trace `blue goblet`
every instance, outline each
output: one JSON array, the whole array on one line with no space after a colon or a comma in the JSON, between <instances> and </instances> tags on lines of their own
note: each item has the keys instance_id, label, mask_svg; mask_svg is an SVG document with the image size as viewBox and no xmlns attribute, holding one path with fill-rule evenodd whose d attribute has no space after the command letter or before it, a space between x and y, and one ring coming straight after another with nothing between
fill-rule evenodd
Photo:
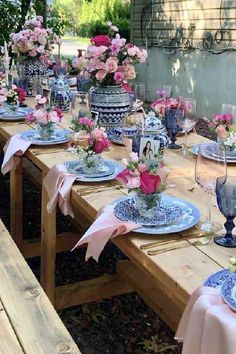
<instances>
[{"instance_id":1,"label":"blue goblet","mask_svg":"<svg viewBox=\"0 0 236 354\"><path fill-rule=\"evenodd\" d=\"M226 219L225 225L226 232L225 236L218 236L213 239L218 244L225 247L236 247L236 237L232 236L232 231L235 226L233 221L236 216L236 177L227 176L227 180L223 177L218 177L216 184L216 192L217 202L220 212L224 215Z\"/></svg>"},{"instance_id":2,"label":"blue goblet","mask_svg":"<svg viewBox=\"0 0 236 354\"><path fill-rule=\"evenodd\" d=\"M176 139L177 134L181 131L181 129L178 123L178 120L182 117L183 120L183 112L177 109L166 109L165 116L165 124L168 135L170 139L171 143L168 144L168 148L171 149L181 149L182 147L182 145L176 144L176 143L177 137Z\"/></svg>"}]
</instances>

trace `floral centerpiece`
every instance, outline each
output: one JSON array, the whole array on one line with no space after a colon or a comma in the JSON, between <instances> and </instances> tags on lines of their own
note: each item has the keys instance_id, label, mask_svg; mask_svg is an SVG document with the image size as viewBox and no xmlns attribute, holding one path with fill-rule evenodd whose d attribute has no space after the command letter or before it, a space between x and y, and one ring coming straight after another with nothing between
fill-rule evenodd
<instances>
[{"instance_id":1,"label":"floral centerpiece","mask_svg":"<svg viewBox=\"0 0 236 354\"><path fill-rule=\"evenodd\" d=\"M6 102L8 109L12 110L10 111L16 111L18 108L20 103L21 105L25 100L26 94L25 90L17 86L13 84L11 88L3 87L0 90L0 103Z\"/></svg>"},{"instance_id":2,"label":"floral centerpiece","mask_svg":"<svg viewBox=\"0 0 236 354\"><path fill-rule=\"evenodd\" d=\"M121 182L130 192L132 191L136 193L136 205L139 210L140 215L145 216L152 217L156 213L156 209L160 206L161 194L166 188L166 184L168 173L169 172L164 166L162 162L155 160L155 163L142 162L139 158L137 153L131 153L129 160L123 158L122 162L125 167L125 169L116 176L117 180Z\"/></svg>"},{"instance_id":3,"label":"floral centerpiece","mask_svg":"<svg viewBox=\"0 0 236 354\"><path fill-rule=\"evenodd\" d=\"M54 131L54 127L55 123L57 123L61 122L63 116L62 111L58 108L54 107L54 108L47 107L49 108L44 108L44 105L46 102L48 100L40 95L37 95L36 98L37 103L34 111L29 113L26 117L26 122L31 123L36 123L37 125L37 129L39 134L42 139L49 139L52 135Z\"/></svg>"},{"instance_id":4,"label":"floral centerpiece","mask_svg":"<svg viewBox=\"0 0 236 354\"><path fill-rule=\"evenodd\" d=\"M84 171L90 173L98 172L101 167L103 163L100 154L104 151L108 150L109 146L109 141L104 127L96 127L95 123L90 117L86 117L76 118L76 117L72 119L73 130L76 132L73 138L73 144L74 148L71 151L78 154L80 160Z\"/></svg>"},{"instance_id":5,"label":"floral centerpiece","mask_svg":"<svg viewBox=\"0 0 236 354\"><path fill-rule=\"evenodd\" d=\"M136 46L130 43L126 43L126 39L120 37L119 31L117 27L113 26L111 22L108 22L108 33L99 35L91 38L91 45L89 45L85 55L87 62L85 70L87 74L92 80L96 87L91 93L90 103L91 109L98 112L101 124L113 132L115 128L122 125L123 120L130 107L130 101L128 93L122 86L127 85L128 81L136 78L135 63L145 63L147 56L147 51Z\"/></svg>"},{"instance_id":6,"label":"floral centerpiece","mask_svg":"<svg viewBox=\"0 0 236 354\"><path fill-rule=\"evenodd\" d=\"M55 35L51 29L43 28L43 18L40 16L38 16L25 22L23 28L20 32L14 33L10 35L11 40L10 45L12 49L12 52L17 54L21 61L27 58L38 58L42 62L49 65L49 58L53 49L53 44L58 44L60 41L59 37Z\"/></svg>"},{"instance_id":7,"label":"floral centerpiece","mask_svg":"<svg viewBox=\"0 0 236 354\"><path fill-rule=\"evenodd\" d=\"M217 134L217 142L226 148L227 155L228 154L236 152L236 125L233 124L233 118L232 114L228 113L224 113L226 114L218 114L213 117L212 121L207 120L211 129Z\"/></svg>"}]
</instances>

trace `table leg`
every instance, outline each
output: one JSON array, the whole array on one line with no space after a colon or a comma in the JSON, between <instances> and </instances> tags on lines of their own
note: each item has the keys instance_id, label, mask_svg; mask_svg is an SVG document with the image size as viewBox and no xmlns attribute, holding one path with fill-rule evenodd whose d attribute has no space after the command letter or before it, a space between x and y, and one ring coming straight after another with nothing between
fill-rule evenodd
<instances>
[{"instance_id":1,"label":"table leg","mask_svg":"<svg viewBox=\"0 0 236 354\"><path fill-rule=\"evenodd\" d=\"M56 208L50 215L47 211L47 204L49 199L48 194L42 182L42 192L41 215L41 284L47 295L52 303L54 305L55 297L55 272L56 250ZM41 177L44 178L44 175Z\"/></svg>"},{"instance_id":2,"label":"table leg","mask_svg":"<svg viewBox=\"0 0 236 354\"><path fill-rule=\"evenodd\" d=\"M22 193L23 195L22 188L23 188L22 183L22 159L20 159L20 161L17 165L15 169L11 170L10 175L10 231L11 235L19 248L21 248L22 242L23 244L22 227L23 202Z\"/></svg>"}]
</instances>

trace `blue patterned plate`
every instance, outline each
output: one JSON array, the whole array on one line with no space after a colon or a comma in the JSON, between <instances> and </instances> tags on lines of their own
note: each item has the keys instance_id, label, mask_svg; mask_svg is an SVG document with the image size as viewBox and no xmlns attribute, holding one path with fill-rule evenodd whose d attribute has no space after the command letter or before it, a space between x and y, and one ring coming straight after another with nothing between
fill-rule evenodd
<instances>
[{"instance_id":1,"label":"blue patterned plate","mask_svg":"<svg viewBox=\"0 0 236 354\"><path fill-rule=\"evenodd\" d=\"M226 303L232 310L236 311L236 274L232 274L228 279L226 279L221 288L221 293L223 298Z\"/></svg>"},{"instance_id":2,"label":"blue patterned plate","mask_svg":"<svg viewBox=\"0 0 236 354\"><path fill-rule=\"evenodd\" d=\"M79 176L91 178L95 178L108 176L115 173L115 165L109 162L111 161L107 160L103 160L103 164L101 170L96 173L87 173L83 172L83 170L79 160L75 161L73 161L65 162L64 164L67 168L68 172L75 174L76 174Z\"/></svg>"},{"instance_id":3,"label":"blue patterned plate","mask_svg":"<svg viewBox=\"0 0 236 354\"><path fill-rule=\"evenodd\" d=\"M30 109L32 108L26 107L21 107L23 108L19 108L16 112L11 112L5 109L4 108L0 109L0 120L11 121L24 120L28 113L34 110Z\"/></svg>"},{"instance_id":4,"label":"blue patterned plate","mask_svg":"<svg viewBox=\"0 0 236 354\"><path fill-rule=\"evenodd\" d=\"M164 234L175 233L183 231L192 227L197 224L200 218L200 214L198 209L192 204L188 202L178 198L171 196L163 194L162 197L162 201L165 203L170 204L174 203L180 207L182 211L182 215L173 223L166 225L144 226L139 228L135 230L135 232L149 234L153 234L155 235L160 234ZM122 200L126 200L127 197L114 201L115 205Z\"/></svg>"},{"instance_id":5,"label":"blue patterned plate","mask_svg":"<svg viewBox=\"0 0 236 354\"><path fill-rule=\"evenodd\" d=\"M60 144L68 142L70 138L71 132L67 130L59 129L55 129L51 138L47 140L41 138L36 130L28 130L21 133L20 132L20 137L25 140L30 141L35 145L49 145Z\"/></svg>"},{"instance_id":6,"label":"blue patterned plate","mask_svg":"<svg viewBox=\"0 0 236 354\"><path fill-rule=\"evenodd\" d=\"M213 274L206 279L203 285L215 288L221 289L222 285L226 279L228 279L233 273L231 272L227 269L223 269Z\"/></svg>"},{"instance_id":7,"label":"blue patterned plate","mask_svg":"<svg viewBox=\"0 0 236 354\"><path fill-rule=\"evenodd\" d=\"M157 210L157 214L152 218L144 217L140 215L135 202L135 197L127 197L127 198L117 203L114 209L115 216L122 220L126 221L130 221L141 224L145 226L167 225L175 222L179 218L180 218L183 213L182 209L178 203L174 202L170 203L162 200L160 206Z\"/></svg>"},{"instance_id":8,"label":"blue patterned plate","mask_svg":"<svg viewBox=\"0 0 236 354\"><path fill-rule=\"evenodd\" d=\"M68 161L64 163L64 164L70 174L71 173L79 174L77 179L82 182L100 182L112 180L116 178L117 174L123 170L124 168L125 167L115 161L111 160L103 160L106 161L106 166L108 166L110 170L114 171L110 174L105 176L98 176L94 177L88 176L84 176L79 173L74 171L72 172L71 167L72 165L72 170L74 165L78 166L78 160L74 161Z\"/></svg>"},{"instance_id":9,"label":"blue patterned plate","mask_svg":"<svg viewBox=\"0 0 236 354\"><path fill-rule=\"evenodd\" d=\"M192 147L192 151L194 155L198 155L198 151L200 146L204 146L204 152L203 156L207 158L212 160L221 161L220 156L219 158L215 152L215 146L218 144L214 142L211 143L199 144L195 145ZM226 153L226 158L228 163L236 163L236 157L231 156L227 156L227 154Z\"/></svg>"}]
</instances>

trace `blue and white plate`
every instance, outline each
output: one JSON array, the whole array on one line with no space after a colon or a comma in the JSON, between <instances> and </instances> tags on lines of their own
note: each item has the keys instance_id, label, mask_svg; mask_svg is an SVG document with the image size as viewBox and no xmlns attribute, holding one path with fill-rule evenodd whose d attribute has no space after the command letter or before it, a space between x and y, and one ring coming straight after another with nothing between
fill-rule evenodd
<instances>
[{"instance_id":1,"label":"blue and white plate","mask_svg":"<svg viewBox=\"0 0 236 354\"><path fill-rule=\"evenodd\" d=\"M0 109L0 120L9 121L13 121L24 120L28 113L32 111L32 109L28 107L20 107L16 112L12 112L5 109L4 108Z\"/></svg>"},{"instance_id":2,"label":"blue and white plate","mask_svg":"<svg viewBox=\"0 0 236 354\"><path fill-rule=\"evenodd\" d=\"M78 160L74 161L68 161L64 163L64 165L67 169L69 173L74 173L78 175L78 180L82 182L100 182L112 180L116 178L117 174L123 170L124 168L125 167L115 161L111 160L104 160L105 163L106 161L106 165L112 173L110 173L107 175L93 177L89 176L86 176L82 174L78 171L73 171L74 167L74 166L78 166Z\"/></svg>"},{"instance_id":3,"label":"blue and white plate","mask_svg":"<svg viewBox=\"0 0 236 354\"><path fill-rule=\"evenodd\" d=\"M228 270L230 269L223 269L213 274L206 279L203 285L206 286L208 286L214 288L221 289L222 286L225 280L229 278L233 273Z\"/></svg>"},{"instance_id":4,"label":"blue and white plate","mask_svg":"<svg viewBox=\"0 0 236 354\"><path fill-rule=\"evenodd\" d=\"M183 210L180 205L176 202L172 202L170 203L162 200L160 206L157 210L157 212L155 216L151 218L141 216L135 202L135 197L127 197L127 198L117 203L114 209L115 216L122 220L126 221L130 221L141 224L145 226L153 226L160 225L158 226L167 225L175 222L183 215Z\"/></svg>"},{"instance_id":5,"label":"blue and white plate","mask_svg":"<svg viewBox=\"0 0 236 354\"><path fill-rule=\"evenodd\" d=\"M170 204L174 203L180 207L182 211L182 215L173 223L167 225L163 225L145 226L135 229L135 232L149 234L153 234L155 235L160 234L164 234L175 233L183 231L192 227L197 224L200 218L200 214L198 208L193 205L193 204L178 198L171 196L163 194L162 197L162 201L165 203ZM127 197L114 201L115 205L122 200L126 200Z\"/></svg>"},{"instance_id":6,"label":"blue and white plate","mask_svg":"<svg viewBox=\"0 0 236 354\"><path fill-rule=\"evenodd\" d=\"M210 143L198 144L193 146L192 149L192 151L194 155L198 155L199 147L202 146L204 147L203 154L203 156L207 158L213 160L219 161L223 160L216 154L216 149L215 149L218 144L214 142L212 142ZM227 155L227 152L226 154L226 158L228 163L236 163L236 157L230 156Z\"/></svg>"},{"instance_id":7,"label":"blue and white plate","mask_svg":"<svg viewBox=\"0 0 236 354\"><path fill-rule=\"evenodd\" d=\"M236 274L232 274L228 279L226 279L221 288L221 293L223 298L226 303L232 310L236 311Z\"/></svg>"},{"instance_id":8,"label":"blue and white plate","mask_svg":"<svg viewBox=\"0 0 236 354\"><path fill-rule=\"evenodd\" d=\"M67 168L68 172L76 174L79 176L91 178L96 178L108 176L114 173L115 171L115 165L108 160L103 160L103 164L99 171L96 173L88 173L84 172L81 164L79 160L75 161L73 161L65 162L64 164Z\"/></svg>"},{"instance_id":9,"label":"blue and white plate","mask_svg":"<svg viewBox=\"0 0 236 354\"><path fill-rule=\"evenodd\" d=\"M70 138L71 132L67 130L59 129L55 129L52 136L48 139L42 139L36 130L28 130L21 133L20 132L20 137L25 140L30 141L31 141L33 145L47 145L62 144L68 142Z\"/></svg>"}]
</instances>

